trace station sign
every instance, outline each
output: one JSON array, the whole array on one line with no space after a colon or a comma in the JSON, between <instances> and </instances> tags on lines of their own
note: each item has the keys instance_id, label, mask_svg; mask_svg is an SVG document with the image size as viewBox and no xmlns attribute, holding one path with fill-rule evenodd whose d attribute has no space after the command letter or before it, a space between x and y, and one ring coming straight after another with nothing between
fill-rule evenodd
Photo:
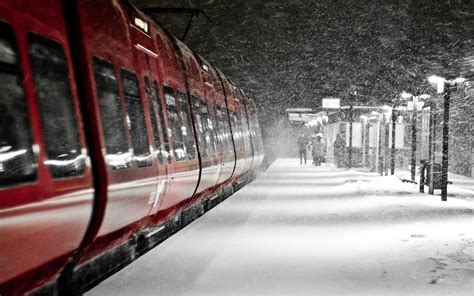
<instances>
[{"instance_id":1,"label":"station sign","mask_svg":"<svg viewBox=\"0 0 474 296\"><path fill-rule=\"evenodd\" d=\"M331 109L339 109L340 107L340 98L323 98L322 101L322 108Z\"/></svg>"}]
</instances>

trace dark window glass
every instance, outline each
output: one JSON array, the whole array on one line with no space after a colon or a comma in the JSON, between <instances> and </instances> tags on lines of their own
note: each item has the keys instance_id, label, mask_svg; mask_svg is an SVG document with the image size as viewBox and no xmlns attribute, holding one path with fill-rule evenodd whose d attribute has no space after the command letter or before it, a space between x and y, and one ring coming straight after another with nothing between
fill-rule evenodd
<instances>
[{"instance_id":1,"label":"dark window glass","mask_svg":"<svg viewBox=\"0 0 474 296\"><path fill-rule=\"evenodd\" d=\"M162 163L164 162L164 158L162 152L162 147L159 130L157 118L157 112L158 108L155 100L153 94L149 79L145 76L145 87L147 99L147 102L150 114L155 147L156 147L156 152L158 160Z\"/></svg>"},{"instance_id":2,"label":"dark window glass","mask_svg":"<svg viewBox=\"0 0 474 296\"><path fill-rule=\"evenodd\" d=\"M169 138L171 135L171 133L167 127L165 120L162 103L161 99L160 92L158 85L155 80L154 85L154 87L157 100L158 113L162 131L165 131L163 135L163 144L160 148L161 153L168 162L171 162L172 154L170 151Z\"/></svg>"},{"instance_id":3,"label":"dark window glass","mask_svg":"<svg viewBox=\"0 0 474 296\"><path fill-rule=\"evenodd\" d=\"M15 46L13 33L9 26L0 21L0 187L9 186L24 182L29 182L35 180L36 176L36 166L32 149L32 141L31 137L29 117L19 64L16 46Z\"/></svg>"},{"instance_id":4,"label":"dark window glass","mask_svg":"<svg viewBox=\"0 0 474 296\"><path fill-rule=\"evenodd\" d=\"M185 160L186 156L186 153L184 148L182 131L177 108L176 100L174 96L174 91L171 87L165 86L164 89L165 93L165 97L167 108L170 129L172 141L173 141L174 153L177 161Z\"/></svg>"},{"instance_id":5,"label":"dark window glass","mask_svg":"<svg viewBox=\"0 0 474 296\"><path fill-rule=\"evenodd\" d=\"M196 159L196 148L195 144L193 131L191 125L191 121L187 98L185 94L181 92L178 92L178 98L181 117L183 123L182 128L182 133L184 137L186 150L189 159Z\"/></svg>"},{"instance_id":6,"label":"dark window glass","mask_svg":"<svg viewBox=\"0 0 474 296\"><path fill-rule=\"evenodd\" d=\"M150 166L152 163L152 157L151 155L147 130L138 82L135 74L126 70L121 71L123 89L127 112L128 116L127 121L129 124L129 128L131 135L132 144L134 152L134 159L138 167Z\"/></svg>"},{"instance_id":7,"label":"dark window glass","mask_svg":"<svg viewBox=\"0 0 474 296\"><path fill-rule=\"evenodd\" d=\"M34 34L29 34L29 53L32 67L36 93L39 100L39 106L42 124L42 132L46 146L47 158L45 162L54 178L61 178L82 175L84 170L85 160L85 155L81 154L81 148L77 126L77 121L73 102L67 62L62 46L58 43Z\"/></svg>"},{"instance_id":8,"label":"dark window glass","mask_svg":"<svg viewBox=\"0 0 474 296\"><path fill-rule=\"evenodd\" d=\"M114 169L124 169L130 167L131 159L125 131L125 128L118 89L118 83L112 63L95 57L94 58L93 64L94 68L94 74L99 102L101 116L101 120L106 146L106 160L109 166Z\"/></svg>"}]
</instances>

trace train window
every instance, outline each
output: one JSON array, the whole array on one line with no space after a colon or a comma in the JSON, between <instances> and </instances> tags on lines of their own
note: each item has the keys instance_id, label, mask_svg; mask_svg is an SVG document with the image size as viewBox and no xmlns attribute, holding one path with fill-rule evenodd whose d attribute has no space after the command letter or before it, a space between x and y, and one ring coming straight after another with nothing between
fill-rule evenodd
<instances>
[{"instance_id":1,"label":"train window","mask_svg":"<svg viewBox=\"0 0 474 296\"><path fill-rule=\"evenodd\" d=\"M36 166L32 149L32 141L28 111L23 85L23 79L20 70L16 46L14 42L14 36L12 31L8 25L0 22L0 187L13 185L25 182L30 182L36 179Z\"/></svg>"},{"instance_id":2,"label":"train window","mask_svg":"<svg viewBox=\"0 0 474 296\"><path fill-rule=\"evenodd\" d=\"M215 147L215 143L213 131L213 127L212 123L210 119L208 104L206 102L202 102L201 104L200 113L201 113L204 130L204 135L209 155L215 155L216 151Z\"/></svg>"},{"instance_id":3,"label":"train window","mask_svg":"<svg viewBox=\"0 0 474 296\"><path fill-rule=\"evenodd\" d=\"M226 161L232 161L234 158L234 146L232 140L231 127L230 129L229 117L228 112L226 108L222 108L222 113L225 133L224 133L227 144L225 145L227 148L227 153L225 153L226 157L225 156Z\"/></svg>"},{"instance_id":4,"label":"train window","mask_svg":"<svg viewBox=\"0 0 474 296\"><path fill-rule=\"evenodd\" d=\"M234 111L233 113L232 111L231 116L233 130L234 140L236 151L240 152L244 152L243 142L242 131L237 115Z\"/></svg>"},{"instance_id":5,"label":"train window","mask_svg":"<svg viewBox=\"0 0 474 296\"><path fill-rule=\"evenodd\" d=\"M152 165L152 157L150 151L149 141L143 108L138 81L136 75L128 70L122 69L121 72L123 91L127 110L127 121L129 125L134 153L134 160L139 168Z\"/></svg>"},{"instance_id":6,"label":"train window","mask_svg":"<svg viewBox=\"0 0 474 296\"><path fill-rule=\"evenodd\" d=\"M157 155L158 160L163 164L164 160L162 152L162 148L163 148L161 143L158 125L157 116L157 112L158 108L155 100L153 94L149 79L145 76L145 88L147 100L148 107L149 109L152 128Z\"/></svg>"},{"instance_id":7,"label":"train window","mask_svg":"<svg viewBox=\"0 0 474 296\"><path fill-rule=\"evenodd\" d=\"M174 154L177 161L183 161L186 157L186 153L184 148L182 131L181 126L179 119L176 101L173 88L168 86L164 86L165 97L168 114L170 130L174 148Z\"/></svg>"},{"instance_id":8,"label":"train window","mask_svg":"<svg viewBox=\"0 0 474 296\"><path fill-rule=\"evenodd\" d=\"M129 151L121 106L121 102L118 90L118 83L112 63L96 57L94 57L93 63L95 80L99 101L101 120L106 146L106 161L111 168L116 170L130 168L131 158Z\"/></svg>"},{"instance_id":9,"label":"train window","mask_svg":"<svg viewBox=\"0 0 474 296\"><path fill-rule=\"evenodd\" d=\"M221 145L223 154L227 154L229 150L228 145L224 120L223 114L221 109L217 107L216 112L217 126L218 134L218 138Z\"/></svg>"},{"instance_id":10,"label":"train window","mask_svg":"<svg viewBox=\"0 0 474 296\"><path fill-rule=\"evenodd\" d=\"M172 153L171 155L170 151L169 140L168 140L171 134L171 132L167 127L165 120L162 103L161 99L160 90L156 81L154 83L154 87L155 93L157 100L158 113L161 126L162 130L167 132L163 135L163 147L160 148L161 150L162 155L169 161L167 162L171 162Z\"/></svg>"},{"instance_id":11,"label":"train window","mask_svg":"<svg viewBox=\"0 0 474 296\"><path fill-rule=\"evenodd\" d=\"M217 150L222 150L218 135L219 133L217 122L216 108L214 104L210 103L212 104L208 104L208 107L210 116L209 116L212 128L212 140L214 144L216 153L219 151Z\"/></svg>"},{"instance_id":12,"label":"train window","mask_svg":"<svg viewBox=\"0 0 474 296\"><path fill-rule=\"evenodd\" d=\"M198 141L200 146L200 149L201 157L206 158L209 156L208 149L209 149L208 144L206 141L205 136L206 131L204 126L203 117L201 113L201 106L200 99L194 96L192 96L192 101L195 119L196 128Z\"/></svg>"},{"instance_id":13,"label":"train window","mask_svg":"<svg viewBox=\"0 0 474 296\"><path fill-rule=\"evenodd\" d=\"M247 152L251 151L251 147L249 131L248 125L247 118L245 113L239 113L240 117L242 133L243 143L244 141L244 147Z\"/></svg>"},{"instance_id":14,"label":"train window","mask_svg":"<svg viewBox=\"0 0 474 296\"><path fill-rule=\"evenodd\" d=\"M30 34L28 39L29 47L29 52L35 85L36 94L39 100L39 104L42 126L42 132L46 146L47 158L45 162L53 178L63 178L83 175L85 163L85 155L82 154L76 115L72 97L71 85L66 57L62 46L58 43L35 34Z\"/></svg>"},{"instance_id":15,"label":"train window","mask_svg":"<svg viewBox=\"0 0 474 296\"><path fill-rule=\"evenodd\" d=\"M193 132L191 124L190 112L188 106L188 101L186 95L182 92L178 91L177 94L179 105L181 117L183 124L182 129L182 133L184 137L185 143L186 151L188 155L188 159L196 159L196 149Z\"/></svg>"}]
</instances>

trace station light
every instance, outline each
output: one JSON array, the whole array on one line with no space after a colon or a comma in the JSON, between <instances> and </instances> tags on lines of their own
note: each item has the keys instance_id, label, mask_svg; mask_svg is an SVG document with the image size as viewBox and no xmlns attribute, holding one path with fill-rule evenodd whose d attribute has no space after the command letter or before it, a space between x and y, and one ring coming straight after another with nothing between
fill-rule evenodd
<instances>
[{"instance_id":1,"label":"station light","mask_svg":"<svg viewBox=\"0 0 474 296\"><path fill-rule=\"evenodd\" d=\"M408 99L412 97L413 95L410 93L408 93L404 91L401 93L401 97L404 99Z\"/></svg>"},{"instance_id":2,"label":"station light","mask_svg":"<svg viewBox=\"0 0 474 296\"><path fill-rule=\"evenodd\" d=\"M465 82L466 80L466 79L462 77L457 77L459 78L454 79L454 81L456 84L460 84Z\"/></svg>"}]
</instances>

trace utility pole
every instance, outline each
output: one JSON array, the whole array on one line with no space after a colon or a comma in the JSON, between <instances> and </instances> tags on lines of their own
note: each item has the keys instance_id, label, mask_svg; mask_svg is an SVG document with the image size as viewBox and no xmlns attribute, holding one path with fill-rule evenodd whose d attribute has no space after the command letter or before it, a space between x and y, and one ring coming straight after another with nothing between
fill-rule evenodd
<instances>
[{"instance_id":1,"label":"utility pole","mask_svg":"<svg viewBox=\"0 0 474 296\"><path fill-rule=\"evenodd\" d=\"M391 137L392 141L391 146L391 175L394 175L395 169L395 161L396 153L395 149L396 127L397 114L395 108L397 106L394 106L392 110L392 114L391 118L392 122L392 130Z\"/></svg>"},{"instance_id":2,"label":"utility pole","mask_svg":"<svg viewBox=\"0 0 474 296\"><path fill-rule=\"evenodd\" d=\"M442 156L442 162L441 177L442 179L441 198L442 201L447 201L447 191L448 177L449 145L449 122L450 100L450 94L452 85L445 83L445 91L443 96L444 100L443 126L443 133Z\"/></svg>"},{"instance_id":3,"label":"utility pole","mask_svg":"<svg viewBox=\"0 0 474 296\"><path fill-rule=\"evenodd\" d=\"M353 108L352 101L351 103L348 116L349 116L349 142L348 161L348 167L351 168L353 167L353 155L352 150L353 150L352 146L353 126Z\"/></svg>"},{"instance_id":4,"label":"utility pole","mask_svg":"<svg viewBox=\"0 0 474 296\"><path fill-rule=\"evenodd\" d=\"M428 166L429 168L433 168L434 167L435 159L434 150L435 152L435 144L434 142L436 138L436 117L434 108L435 104L432 103L429 108L430 108L430 120L429 124L430 128L429 137L429 162ZM428 171L429 179L429 189L428 193L431 195L434 195L434 174L433 169L429 169Z\"/></svg>"},{"instance_id":5,"label":"utility pole","mask_svg":"<svg viewBox=\"0 0 474 296\"><path fill-rule=\"evenodd\" d=\"M428 78L429 82L436 85L438 93L443 93L444 104L443 119L442 163L441 172L441 201L447 201L448 168L449 153L449 123L450 101L450 94L452 89L466 81L466 79L461 77L456 78L451 80L447 80L444 78L433 75ZM431 169L433 170L433 166Z\"/></svg>"},{"instance_id":6,"label":"utility pole","mask_svg":"<svg viewBox=\"0 0 474 296\"><path fill-rule=\"evenodd\" d=\"M417 96L413 96L413 102L412 123L412 137L411 158L411 180L415 182L416 168L416 160L417 140L417 108L418 98Z\"/></svg>"}]
</instances>

